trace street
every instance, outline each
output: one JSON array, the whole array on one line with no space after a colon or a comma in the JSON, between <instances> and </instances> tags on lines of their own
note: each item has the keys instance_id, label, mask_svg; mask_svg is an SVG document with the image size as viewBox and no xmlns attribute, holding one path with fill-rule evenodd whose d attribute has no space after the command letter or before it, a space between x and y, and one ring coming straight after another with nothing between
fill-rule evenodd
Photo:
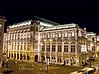
<instances>
[{"instance_id":1,"label":"street","mask_svg":"<svg viewBox=\"0 0 99 74\"><path fill-rule=\"evenodd\" d=\"M9 74L69 74L76 71L83 69L82 65L81 67L73 66L69 66L55 65L49 65L48 68L48 73L47 72L46 68L47 70L47 68L45 63L44 62L42 66L42 63L28 62L22 61L24 62L20 61L10 60L9 59L8 68L11 72ZM96 67L97 70L96 71L94 74L98 74L98 68L99 58L98 56L94 62L92 62L92 65ZM0 73L1 73L7 68L5 67L1 67L0 69Z\"/></svg>"},{"instance_id":2,"label":"street","mask_svg":"<svg viewBox=\"0 0 99 74\"><path fill-rule=\"evenodd\" d=\"M70 72L72 72L80 69L83 67L70 66L66 66L54 65L48 66L48 73L46 71L46 64L41 65L43 64L42 63L38 63L26 62L22 61L24 62L20 61L16 61L18 62L16 64L14 60L10 60L9 63L8 69L12 71L10 74L70 74ZM3 72L4 70L4 69L2 66L0 69L0 72Z\"/></svg>"}]
</instances>

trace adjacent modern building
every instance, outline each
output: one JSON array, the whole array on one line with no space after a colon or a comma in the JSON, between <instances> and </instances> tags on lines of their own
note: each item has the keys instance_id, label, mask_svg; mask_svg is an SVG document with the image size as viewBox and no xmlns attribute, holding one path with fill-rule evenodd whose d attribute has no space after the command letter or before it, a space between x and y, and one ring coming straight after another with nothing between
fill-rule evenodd
<instances>
[{"instance_id":1,"label":"adjacent modern building","mask_svg":"<svg viewBox=\"0 0 99 74\"><path fill-rule=\"evenodd\" d=\"M49 59L49 62L55 64L77 65L81 65L84 60L84 62L86 61L88 57L93 56L96 52L97 47L99 49L99 42L97 44L97 38L96 34L87 32L85 28L84 29L78 26L78 24L73 23L67 24L63 24L63 25L47 20L41 18L37 18L37 19L30 20L22 22L8 26L7 31L8 32L4 34L4 47L3 47L5 52L7 52L8 57L11 59L21 60L28 61L33 61L46 62L47 59Z\"/></svg>"},{"instance_id":2,"label":"adjacent modern building","mask_svg":"<svg viewBox=\"0 0 99 74\"><path fill-rule=\"evenodd\" d=\"M0 16L0 57L1 57L3 50L3 41L4 29L4 25L6 21L4 16Z\"/></svg>"}]
</instances>

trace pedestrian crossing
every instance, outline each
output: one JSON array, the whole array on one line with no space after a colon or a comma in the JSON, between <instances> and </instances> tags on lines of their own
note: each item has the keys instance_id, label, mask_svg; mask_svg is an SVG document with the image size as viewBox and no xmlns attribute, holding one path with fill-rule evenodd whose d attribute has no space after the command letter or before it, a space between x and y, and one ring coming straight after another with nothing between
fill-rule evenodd
<instances>
[{"instance_id":1,"label":"pedestrian crossing","mask_svg":"<svg viewBox=\"0 0 99 74\"><path fill-rule=\"evenodd\" d=\"M34 70L34 68L26 68L22 67L24 68L20 67L19 66L19 70Z\"/></svg>"}]
</instances>

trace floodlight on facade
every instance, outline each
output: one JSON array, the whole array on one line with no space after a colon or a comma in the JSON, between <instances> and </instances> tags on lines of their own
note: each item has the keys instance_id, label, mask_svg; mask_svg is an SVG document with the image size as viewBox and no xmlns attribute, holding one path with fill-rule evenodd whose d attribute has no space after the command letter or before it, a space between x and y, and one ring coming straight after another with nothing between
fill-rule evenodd
<instances>
[{"instance_id":1,"label":"floodlight on facade","mask_svg":"<svg viewBox=\"0 0 99 74\"><path fill-rule=\"evenodd\" d=\"M44 39L44 42L46 42L46 39Z\"/></svg>"},{"instance_id":2,"label":"floodlight on facade","mask_svg":"<svg viewBox=\"0 0 99 74\"><path fill-rule=\"evenodd\" d=\"M43 44L44 43L41 43L41 47Z\"/></svg>"},{"instance_id":3,"label":"floodlight on facade","mask_svg":"<svg viewBox=\"0 0 99 74\"><path fill-rule=\"evenodd\" d=\"M50 42L52 42L52 39L49 39Z\"/></svg>"},{"instance_id":4,"label":"floodlight on facade","mask_svg":"<svg viewBox=\"0 0 99 74\"><path fill-rule=\"evenodd\" d=\"M91 42L91 47L93 47L94 46Z\"/></svg>"}]
</instances>

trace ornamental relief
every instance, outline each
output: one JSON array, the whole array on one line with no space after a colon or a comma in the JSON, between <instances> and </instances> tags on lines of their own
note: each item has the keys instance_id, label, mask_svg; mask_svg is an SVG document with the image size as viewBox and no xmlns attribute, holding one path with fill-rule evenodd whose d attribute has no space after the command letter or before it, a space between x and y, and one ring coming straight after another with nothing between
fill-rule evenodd
<instances>
[{"instance_id":1,"label":"ornamental relief","mask_svg":"<svg viewBox=\"0 0 99 74\"><path fill-rule=\"evenodd\" d=\"M68 38L63 38L63 41L68 40Z\"/></svg>"},{"instance_id":2,"label":"ornamental relief","mask_svg":"<svg viewBox=\"0 0 99 74\"><path fill-rule=\"evenodd\" d=\"M64 44L68 44L68 41L64 41Z\"/></svg>"},{"instance_id":3,"label":"ornamental relief","mask_svg":"<svg viewBox=\"0 0 99 74\"><path fill-rule=\"evenodd\" d=\"M58 41L57 44L62 44L62 42Z\"/></svg>"},{"instance_id":4,"label":"ornamental relief","mask_svg":"<svg viewBox=\"0 0 99 74\"><path fill-rule=\"evenodd\" d=\"M76 41L72 40L74 41L71 41L71 44L75 44Z\"/></svg>"},{"instance_id":5,"label":"ornamental relief","mask_svg":"<svg viewBox=\"0 0 99 74\"><path fill-rule=\"evenodd\" d=\"M57 42L58 41L62 42L62 38L57 38Z\"/></svg>"}]
</instances>

